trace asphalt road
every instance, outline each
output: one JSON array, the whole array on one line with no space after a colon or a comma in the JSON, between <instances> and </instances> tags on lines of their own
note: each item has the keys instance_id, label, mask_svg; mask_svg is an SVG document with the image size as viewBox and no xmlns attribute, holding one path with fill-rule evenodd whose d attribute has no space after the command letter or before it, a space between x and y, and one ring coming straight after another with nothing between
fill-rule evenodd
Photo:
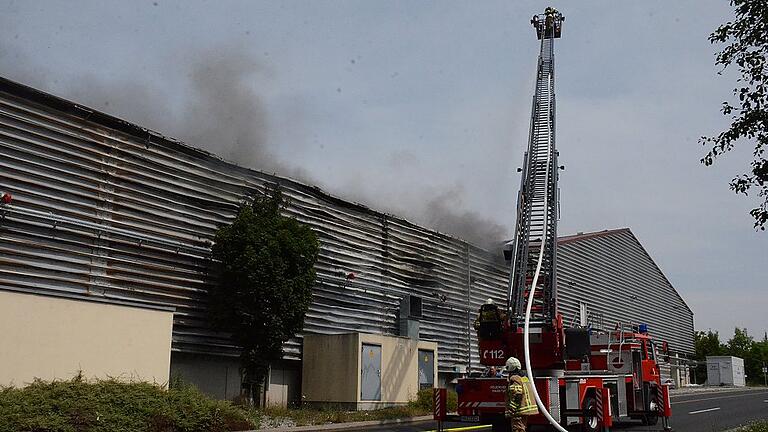
<instances>
[{"instance_id":1,"label":"asphalt road","mask_svg":"<svg viewBox=\"0 0 768 432\"><path fill-rule=\"evenodd\" d=\"M673 396L671 403L673 412L671 420L671 425L676 432L716 432L723 431L761 419L768 420L768 389L739 391L714 392ZM379 427L372 427L347 432L420 432L433 430L437 427L433 421L415 424ZM612 430L631 432L661 431L661 426L643 426L637 422L614 425ZM456 428L476 425L468 423L446 423L445 428ZM474 429L479 432L489 432L490 428Z\"/></svg>"},{"instance_id":2,"label":"asphalt road","mask_svg":"<svg viewBox=\"0 0 768 432\"><path fill-rule=\"evenodd\" d=\"M677 432L713 431L724 431L760 419L768 419L768 389L727 392L679 396L672 399L672 405L673 415L670 422Z\"/></svg>"}]
</instances>

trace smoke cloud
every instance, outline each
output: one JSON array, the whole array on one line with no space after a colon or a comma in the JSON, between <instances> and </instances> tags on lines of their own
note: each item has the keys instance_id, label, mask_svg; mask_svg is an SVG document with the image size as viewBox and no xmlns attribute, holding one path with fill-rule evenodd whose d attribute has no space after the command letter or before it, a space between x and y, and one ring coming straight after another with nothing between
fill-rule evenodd
<instances>
[{"instance_id":1,"label":"smoke cloud","mask_svg":"<svg viewBox=\"0 0 768 432\"><path fill-rule=\"evenodd\" d=\"M200 53L188 67L180 85L185 90L180 94L167 94L168 90L148 87L136 82L118 82L106 81L93 77L87 80L87 84L74 84L69 92L79 102L84 101L108 112L216 154L240 165L263 170L287 173L292 173L290 167L280 162L270 150L268 116L257 89L266 82L268 73L262 65L243 54L230 49L220 49Z\"/></svg>"},{"instance_id":2,"label":"smoke cloud","mask_svg":"<svg viewBox=\"0 0 768 432\"><path fill-rule=\"evenodd\" d=\"M40 68L29 67L30 63L0 47L0 69L4 76L56 94L154 130L211 152L239 165L281 174L312 184L322 184L321 180L311 176L301 167L281 160L273 153L278 147L295 144L271 142L267 108L259 96L259 87L268 84L269 72L265 67L242 53L231 49L220 49L199 53L187 68L188 72L179 85L186 90L174 95L171 90L153 87L137 81L110 80L94 75L71 80L54 76ZM383 209L450 235L456 236L486 249L495 250L505 236L504 227L479 213L467 209L463 199L465 192L461 186L452 185L438 190L415 187L403 192L378 193L334 188L330 191L344 198L354 199L374 209ZM394 151L387 162L392 168L417 169L418 161L410 152ZM405 207L396 197L405 193L411 195L410 204Z\"/></svg>"},{"instance_id":3,"label":"smoke cloud","mask_svg":"<svg viewBox=\"0 0 768 432\"><path fill-rule=\"evenodd\" d=\"M260 70L259 65L239 55L229 53L222 55L210 54L194 65L190 76L192 92L189 97L190 103L177 128L179 136L185 141L202 145L231 160L262 169L273 167L278 163L269 150L267 141L268 131L267 116L259 95L248 83L259 76Z\"/></svg>"},{"instance_id":4,"label":"smoke cloud","mask_svg":"<svg viewBox=\"0 0 768 432\"><path fill-rule=\"evenodd\" d=\"M426 201L424 212L425 223L436 230L454 235L493 252L499 248L499 244L505 239L506 230L503 226L479 213L466 209L462 198L464 194L462 187L453 187Z\"/></svg>"}]
</instances>

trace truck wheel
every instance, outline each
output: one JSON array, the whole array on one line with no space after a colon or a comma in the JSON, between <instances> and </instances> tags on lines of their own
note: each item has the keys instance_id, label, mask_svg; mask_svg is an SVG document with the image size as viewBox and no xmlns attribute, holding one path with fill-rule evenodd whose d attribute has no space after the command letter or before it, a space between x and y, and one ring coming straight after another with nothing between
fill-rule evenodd
<instances>
[{"instance_id":1,"label":"truck wheel","mask_svg":"<svg viewBox=\"0 0 768 432\"><path fill-rule=\"evenodd\" d=\"M648 412L642 418L642 424L652 426L658 424L659 414L659 407L656 401L657 399L657 395L656 390L652 390L649 394L650 395L648 407Z\"/></svg>"},{"instance_id":2,"label":"truck wheel","mask_svg":"<svg viewBox=\"0 0 768 432\"><path fill-rule=\"evenodd\" d=\"M597 432L600 430L599 423L596 411L596 401L594 395L591 394L584 397L582 409L583 413L582 431L587 432Z\"/></svg>"}]
</instances>

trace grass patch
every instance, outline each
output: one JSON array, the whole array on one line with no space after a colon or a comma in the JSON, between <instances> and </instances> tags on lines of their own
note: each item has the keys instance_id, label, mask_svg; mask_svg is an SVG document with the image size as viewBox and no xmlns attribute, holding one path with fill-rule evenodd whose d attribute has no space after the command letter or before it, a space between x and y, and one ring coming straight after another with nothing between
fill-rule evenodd
<instances>
[{"instance_id":1,"label":"grass patch","mask_svg":"<svg viewBox=\"0 0 768 432\"><path fill-rule=\"evenodd\" d=\"M294 425L298 426L376 420L386 420L428 415L433 413L433 389L426 389L418 392L415 399L410 401L407 405L368 411L350 411L331 406L320 408L308 408L290 409L275 407L270 407L260 411L263 416L261 427L269 427L285 425ZM457 406L457 393L448 391L448 412L455 411Z\"/></svg>"},{"instance_id":2,"label":"grass patch","mask_svg":"<svg viewBox=\"0 0 768 432\"><path fill-rule=\"evenodd\" d=\"M768 421L757 421L739 429L739 432L768 432Z\"/></svg>"},{"instance_id":3,"label":"grass patch","mask_svg":"<svg viewBox=\"0 0 768 432\"><path fill-rule=\"evenodd\" d=\"M432 412L407 405L368 411L352 411L337 409L332 407L322 408L308 408L288 409L276 407L269 407L261 411L262 417L262 427L271 427L286 424L299 426L374 420L386 420L425 415Z\"/></svg>"},{"instance_id":4,"label":"grass patch","mask_svg":"<svg viewBox=\"0 0 768 432\"><path fill-rule=\"evenodd\" d=\"M36 381L24 388L0 388L0 430L11 432L79 432L83 431L104 432L193 432L202 431L223 432L252 429L259 426L259 413L232 405L228 402L210 399L192 386L184 385L167 390L155 384L139 382L125 382L113 379L88 382L79 376L67 381Z\"/></svg>"}]
</instances>

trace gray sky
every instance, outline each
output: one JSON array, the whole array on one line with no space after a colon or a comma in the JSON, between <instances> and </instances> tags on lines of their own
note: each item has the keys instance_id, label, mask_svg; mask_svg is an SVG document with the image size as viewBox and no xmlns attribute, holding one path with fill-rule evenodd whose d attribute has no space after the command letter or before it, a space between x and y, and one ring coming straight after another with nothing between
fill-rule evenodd
<instances>
[{"instance_id":1,"label":"gray sky","mask_svg":"<svg viewBox=\"0 0 768 432\"><path fill-rule=\"evenodd\" d=\"M526 144L538 44L528 19L546 5L535 1L353 1L217 2L153 0L145 1L0 1L0 74L186 140L242 165L276 171L318 184L331 192L482 243L509 235L515 217L513 204L519 184L518 168ZM737 325L760 337L767 328L768 234L754 232L748 210L756 205L756 198L736 197L726 183L746 168L752 146L747 145L709 169L698 162L704 151L696 139L728 124L717 110L735 83L733 72L718 76L707 34L733 14L726 1L682 1L552 1L566 16L563 38L556 44L557 128L560 161L568 167L561 175L561 234L629 226L695 313L695 328L719 330L726 340Z\"/></svg>"}]
</instances>

